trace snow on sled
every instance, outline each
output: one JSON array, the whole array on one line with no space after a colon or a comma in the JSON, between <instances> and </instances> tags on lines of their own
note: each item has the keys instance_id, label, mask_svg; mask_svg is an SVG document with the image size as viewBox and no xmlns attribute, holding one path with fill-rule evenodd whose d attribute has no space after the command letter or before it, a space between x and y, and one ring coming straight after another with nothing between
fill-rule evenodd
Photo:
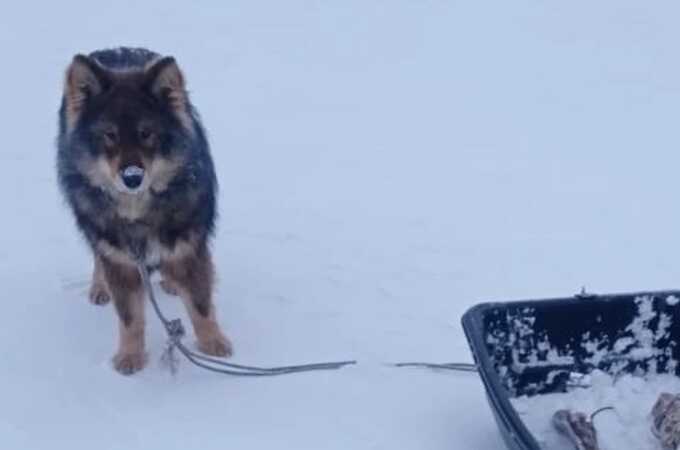
<instances>
[{"instance_id":1,"label":"snow on sled","mask_svg":"<svg viewBox=\"0 0 680 450\"><path fill-rule=\"evenodd\" d=\"M680 350L680 290L609 295L580 294L572 298L480 304L470 309L461 320L486 391L488 400L505 443L510 450L560 450L564 449L603 450L674 449L680 441Z\"/></svg>"}]
</instances>

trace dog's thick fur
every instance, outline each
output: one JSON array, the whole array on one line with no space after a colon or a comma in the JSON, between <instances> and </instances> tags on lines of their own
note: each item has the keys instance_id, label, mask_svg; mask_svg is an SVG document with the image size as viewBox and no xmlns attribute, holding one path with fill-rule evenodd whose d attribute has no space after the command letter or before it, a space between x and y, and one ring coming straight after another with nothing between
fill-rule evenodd
<instances>
[{"instance_id":1,"label":"dog's thick fur","mask_svg":"<svg viewBox=\"0 0 680 450\"><path fill-rule=\"evenodd\" d=\"M119 372L129 374L140 370L146 362L144 330L144 292L136 264L141 260L147 267L161 271L163 288L181 296L189 311L200 350L211 355L224 356L231 354L231 345L216 322L213 301L213 266L208 244L215 224L217 183L205 133L187 94L183 76L175 60L144 49L119 48L75 56L67 71L59 119L58 154L57 162L59 183L80 229L93 251L95 268L89 297L94 304L104 304L112 299L120 321L120 345L112 363ZM130 167L143 173L142 182L131 190L123 179L124 170Z\"/></svg>"}]
</instances>

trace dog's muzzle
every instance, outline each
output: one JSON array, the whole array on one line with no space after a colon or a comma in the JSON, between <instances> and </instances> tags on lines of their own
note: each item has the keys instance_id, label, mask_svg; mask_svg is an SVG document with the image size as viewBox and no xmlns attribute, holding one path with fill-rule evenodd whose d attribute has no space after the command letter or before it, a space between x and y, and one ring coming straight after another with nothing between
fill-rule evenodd
<instances>
[{"instance_id":1,"label":"dog's muzzle","mask_svg":"<svg viewBox=\"0 0 680 450\"><path fill-rule=\"evenodd\" d=\"M135 165L130 165L121 170L120 175L124 185L130 190L134 190L138 188L142 183L144 175L144 169L140 167Z\"/></svg>"}]
</instances>

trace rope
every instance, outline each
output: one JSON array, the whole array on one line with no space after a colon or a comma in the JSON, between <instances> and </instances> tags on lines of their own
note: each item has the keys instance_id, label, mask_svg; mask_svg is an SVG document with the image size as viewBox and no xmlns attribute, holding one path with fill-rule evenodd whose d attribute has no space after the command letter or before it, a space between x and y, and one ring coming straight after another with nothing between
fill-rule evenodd
<instances>
[{"instance_id":1,"label":"rope","mask_svg":"<svg viewBox=\"0 0 680 450\"><path fill-rule=\"evenodd\" d=\"M590 422L594 422L595 417L601 413L607 411L613 411L616 409L612 406L607 406L598 409L592 413L591 414L589 418Z\"/></svg>"},{"instance_id":2,"label":"rope","mask_svg":"<svg viewBox=\"0 0 680 450\"><path fill-rule=\"evenodd\" d=\"M169 366L173 374L178 371L179 361L174 352L175 348L195 365L214 372L237 376L248 376L252 377L263 376L271 376L322 370L335 370L348 365L354 365L357 361L350 361L328 362L298 365L275 367L258 367L229 363L223 360L196 353L185 346L182 341L185 330L180 318L169 320L162 312L155 297L148 270L144 262L138 262L138 269L145 289L156 314L166 330L168 337L166 348L161 359Z\"/></svg>"},{"instance_id":3,"label":"rope","mask_svg":"<svg viewBox=\"0 0 680 450\"><path fill-rule=\"evenodd\" d=\"M424 368L436 370L445 370L467 372L477 372L478 370L476 364L462 363L437 363L415 362L404 362L392 364L393 367L411 367Z\"/></svg>"}]
</instances>

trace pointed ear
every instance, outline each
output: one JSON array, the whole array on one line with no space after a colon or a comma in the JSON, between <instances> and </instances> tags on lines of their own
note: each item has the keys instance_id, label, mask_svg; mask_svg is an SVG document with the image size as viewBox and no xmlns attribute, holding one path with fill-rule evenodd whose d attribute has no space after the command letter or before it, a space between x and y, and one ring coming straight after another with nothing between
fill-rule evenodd
<instances>
[{"instance_id":1,"label":"pointed ear","mask_svg":"<svg viewBox=\"0 0 680 450\"><path fill-rule=\"evenodd\" d=\"M163 57L153 62L146 68L145 75L145 85L152 95L169 106L172 111L186 130L192 133L194 129L190 111L188 94L185 88L184 78L182 73L173 57Z\"/></svg>"},{"instance_id":2,"label":"pointed ear","mask_svg":"<svg viewBox=\"0 0 680 450\"><path fill-rule=\"evenodd\" d=\"M169 95L182 95L185 93L184 78L174 58L172 57L163 57L152 62L146 69L146 80L147 86L155 96L162 98Z\"/></svg>"},{"instance_id":3,"label":"pointed ear","mask_svg":"<svg viewBox=\"0 0 680 450\"><path fill-rule=\"evenodd\" d=\"M65 108L67 125L68 129L72 130L83 111L89 99L97 95L107 88L109 83L108 77L105 71L99 64L87 57L79 54L75 56L66 73L64 93Z\"/></svg>"}]
</instances>

